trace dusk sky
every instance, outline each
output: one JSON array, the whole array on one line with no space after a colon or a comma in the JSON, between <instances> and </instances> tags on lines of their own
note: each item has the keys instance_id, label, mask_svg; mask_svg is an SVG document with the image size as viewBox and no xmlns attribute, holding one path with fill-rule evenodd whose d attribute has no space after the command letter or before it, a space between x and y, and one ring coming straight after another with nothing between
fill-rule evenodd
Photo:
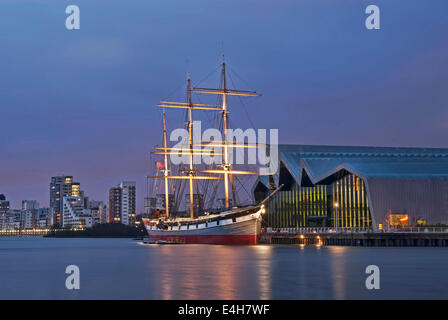
<instances>
[{"instance_id":1,"label":"dusk sky","mask_svg":"<svg viewBox=\"0 0 448 320\"><path fill-rule=\"evenodd\" d=\"M244 110L239 103L230 104L233 127L279 128L279 143L345 145L448 147L448 63L448 2L444 0L299 0L234 0L218 1L122 0L2 0L0 6L0 101L1 115L0 138L0 189L17 209L23 199L34 199L48 207L50 176L71 174L89 197L98 200L106 200L108 189L124 180L137 180L138 210L142 213L151 147L160 142L161 112L155 105L184 84L187 70L191 72L193 82L203 79L219 65L223 51L229 66L244 80L238 89L257 89L264 97L248 99ZM71 4L79 5L81 13L81 29L68 31L65 27L65 8ZM381 30L365 29L365 7L371 4L379 5L381 12ZM183 126L178 117L168 113L170 128ZM204 86L216 86L219 80L216 73Z\"/></svg>"}]
</instances>

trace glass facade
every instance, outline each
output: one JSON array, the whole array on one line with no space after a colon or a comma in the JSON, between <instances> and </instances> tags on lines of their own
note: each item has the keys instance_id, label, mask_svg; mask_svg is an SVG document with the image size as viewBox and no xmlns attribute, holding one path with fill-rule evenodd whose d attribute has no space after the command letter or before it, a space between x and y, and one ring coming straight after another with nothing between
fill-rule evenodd
<instances>
[{"instance_id":1,"label":"glass facade","mask_svg":"<svg viewBox=\"0 0 448 320\"><path fill-rule=\"evenodd\" d=\"M331 225L338 227L371 227L372 223L370 213L368 199L365 187L364 181L352 174L348 174L331 184L332 193L334 202L337 206L333 205L333 216L336 221L336 225Z\"/></svg>"},{"instance_id":2,"label":"glass facade","mask_svg":"<svg viewBox=\"0 0 448 320\"><path fill-rule=\"evenodd\" d=\"M270 201L268 205L268 209L264 219L264 223L267 227L280 228L317 227L371 227L371 220L368 201L364 183L361 179L351 174L348 174L328 184L309 187L300 187L295 184L288 190L284 190L277 193Z\"/></svg>"}]
</instances>

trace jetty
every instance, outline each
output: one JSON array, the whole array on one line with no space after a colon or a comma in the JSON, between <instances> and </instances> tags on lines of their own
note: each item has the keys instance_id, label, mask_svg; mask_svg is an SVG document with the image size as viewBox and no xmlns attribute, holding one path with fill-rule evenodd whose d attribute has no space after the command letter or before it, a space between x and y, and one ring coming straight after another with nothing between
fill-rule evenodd
<instances>
[{"instance_id":1,"label":"jetty","mask_svg":"<svg viewBox=\"0 0 448 320\"><path fill-rule=\"evenodd\" d=\"M448 227L409 227L407 228L385 230L375 230L364 228L268 228L260 235L260 243L269 244L286 244L311 245L332 246L330 245L345 246L380 247L448 247Z\"/></svg>"}]
</instances>

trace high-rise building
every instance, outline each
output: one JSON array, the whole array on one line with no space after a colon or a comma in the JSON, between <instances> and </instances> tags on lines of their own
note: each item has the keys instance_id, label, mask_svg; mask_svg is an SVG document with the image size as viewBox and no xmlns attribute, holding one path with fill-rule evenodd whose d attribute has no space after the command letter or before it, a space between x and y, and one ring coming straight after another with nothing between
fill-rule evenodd
<instances>
[{"instance_id":1,"label":"high-rise building","mask_svg":"<svg viewBox=\"0 0 448 320\"><path fill-rule=\"evenodd\" d=\"M73 176L56 176L51 178L50 187L50 209L52 209L53 215L53 224L59 226L63 226L63 198L66 196L72 196L77 197L81 195L80 184L73 181Z\"/></svg>"},{"instance_id":2,"label":"high-rise building","mask_svg":"<svg viewBox=\"0 0 448 320\"><path fill-rule=\"evenodd\" d=\"M7 201L5 196L2 194L0 194L0 225L1 229L7 229L8 219L7 213L9 209L9 201Z\"/></svg>"},{"instance_id":3,"label":"high-rise building","mask_svg":"<svg viewBox=\"0 0 448 320\"><path fill-rule=\"evenodd\" d=\"M100 222L101 224L106 223L108 223L109 219L108 221L108 208L107 203L105 204L103 204L103 206L100 217Z\"/></svg>"},{"instance_id":4,"label":"high-rise building","mask_svg":"<svg viewBox=\"0 0 448 320\"><path fill-rule=\"evenodd\" d=\"M35 200L22 200L22 226L25 228L39 227L39 202Z\"/></svg>"},{"instance_id":5,"label":"high-rise building","mask_svg":"<svg viewBox=\"0 0 448 320\"><path fill-rule=\"evenodd\" d=\"M33 211L31 210L22 210L21 219L21 228L24 229L29 229L33 228Z\"/></svg>"},{"instance_id":6,"label":"high-rise building","mask_svg":"<svg viewBox=\"0 0 448 320\"><path fill-rule=\"evenodd\" d=\"M49 208L39 208L38 210L39 224L39 228L41 228L50 227L52 224L52 218L51 209Z\"/></svg>"},{"instance_id":7,"label":"high-rise building","mask_svg":"<svg viewBox=\"0 0 448 320\"><path fill-rule=\"evenodd\" d=\"M84 209L84 200L79 196L64 196L63 201L63 228L79 228L88 227L92 226L92 217L86 209Z\"/></svg>"},{"instance_id":8,"label":"high-rise building","mask_svg":"<svg viewBox=\"0 0 448 320\"><path fill-rule=\"evenodd\" d=\"M109 223L121 223L121 188L117 187L113 187L109 189L108 210L108 217Z\"/></svg>"},{"instance_id":9,"label":"high-rise building","mask_svg":"<svg viewBox=\"0 0 448 320\"><path fill-rule=\"evenodd\" d=\"M121 213L122 223L128 225L130 224L134 225L136 216L136 182L132 181L124 181L120 184L122 200L121 202L122 208Z\"/></svg>"},{"instance_id":10,"label":"high-rise building","mask_svg":"<svg viewBox=\"0 0 448 320\"><path fill-rule=\"evenodd\" d=\"M5 213L10 209L10 205L9 201L7 201L5 196L2 194L0 194L0 213Z\"/></svg>"},{"instance_id":11,"label":"high-rise building","mask_svg":"<svg viewBox=\"0 0 448 320\"><path fill-rule=\"evenodd\" d=\"M35 200L22 200L22 210L32 210L39 209L39 202Z\"/></svg>"},{"instance_id":12,"label":"high-rise building","mask_svg":"<svg viewBox=\"0 0 448 320\"><path fill-rule=\"evenodd\" d=\"M109 216L108 218L110 223L120 223L128 225L131 224L135 224L136 212L136 182L132 181L123 181L120 185L110 188L109 193L108 208L108 212Z\"/></svg>"},{"instance_id":13,"label":"high-rise building","mask_svg":"<svg viewBox=\"0 0 448 320\"><path fill-rule=\"evenodd\" d=\"M86 211L87 209L90 213L92 217L92 223L95 224L100 224L101 222L101 217L103 213L104 206L102 201L88 200L86 201L87 198L85 198L85 203Z\"/></svg>"},{"instance_id":14,"label":"high-rise building","mask_svg":"<svg viewBox=\"0 0 448 320\"><path fill-rule=\"evenodd\" d=\"M21 217L22 211L17 209L10 209L7 214L7 219L3 221L6 222L6 224L3 224L2 229L17 230L21 228Z\"/></svg>"}]
</instances>

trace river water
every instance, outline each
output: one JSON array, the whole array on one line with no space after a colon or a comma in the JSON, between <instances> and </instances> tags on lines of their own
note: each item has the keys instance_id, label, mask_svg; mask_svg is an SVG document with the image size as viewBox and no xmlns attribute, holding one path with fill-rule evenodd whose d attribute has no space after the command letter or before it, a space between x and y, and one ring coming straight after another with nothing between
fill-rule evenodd
<instances>
[{"instance_id":1,"label":"river water","mask_svg":"<svg viewBox=\"0 0 448 320\"><path fill-rule=\"evenodd\" d=\"M448 299L448 248L390 248L273 246L269 245L247 246L173 245L146 245L130 239L71 239L15 237L0 239L0 299ZM80 272L80 290L68 290L65 286L66 276L65 270L68 265L78 265ZM365 284L367 276L365 270L368 265L377 265L380 271L380 290L367 290Z\"/></svg>"}]
</instances>

